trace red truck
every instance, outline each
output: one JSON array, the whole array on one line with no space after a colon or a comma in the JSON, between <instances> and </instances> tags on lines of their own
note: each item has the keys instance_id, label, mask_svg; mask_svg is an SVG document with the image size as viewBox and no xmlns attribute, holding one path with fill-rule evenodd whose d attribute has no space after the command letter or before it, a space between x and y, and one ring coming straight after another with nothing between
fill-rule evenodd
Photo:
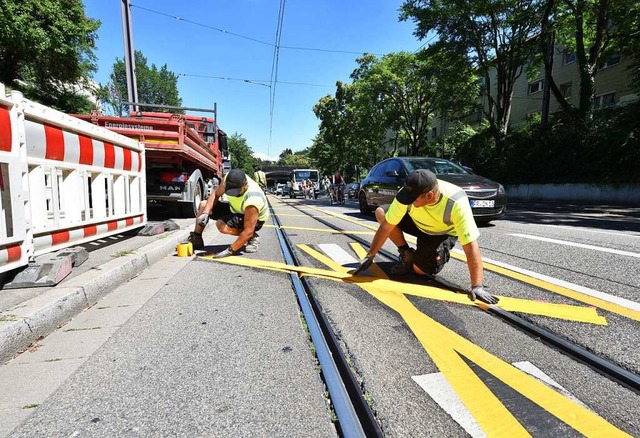
<instances>
[{"instance_id":1,"label":"red truck","mask_svg":"<svg viewBox=\"0 0 640 438\"><path fill-rule=\"evenodd\" d=\"M104 116L96 113L89 115L74 115L74 116L139 141L145 145L146 165L146 196L148 201L177 203L184 215L194 217L200 201L205 199L222 178L223 170L223 162L229 159L226 134L217 127L216 119L189 115L158 112L137 112L135 116L125 117Z\"/></svg>"}]
</instances>

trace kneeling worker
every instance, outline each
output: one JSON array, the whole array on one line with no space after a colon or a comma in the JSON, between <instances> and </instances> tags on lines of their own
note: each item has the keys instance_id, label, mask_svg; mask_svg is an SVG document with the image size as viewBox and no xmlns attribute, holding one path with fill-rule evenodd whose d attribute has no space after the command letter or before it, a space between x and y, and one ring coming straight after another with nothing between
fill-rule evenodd
<instances>
[{"instance_id":1,"label":"kneeling worker","mask_svg":"<svg viewBox=\"0 0 640 438\"><path fill-rule=\"evenodd\" d=\"M480 234L475 222L466 194L461 188L445 181L439 181L433 172L425 169L418 169L407 176L403 188L398 192L390 205L379 207L375 212L376 218L380 225L374 236L369 252L353 272L354 275L370 267L376 254L389 237L398 248L401 263L392 268L392 273L398 275L413 271L420 275L435 276L450 258L449 250L455 245L455 241L459 238L466 256L472 286L468 295L471 300L478 299L490 304L496 304L499 300L483 288L483 270L481 253L477 240ZM404 237L403 232L417 237L417 250L410 248Z\"/></svg>"},{"instance_id":2,"label":"kneeling worker","mask_svg":"<svg viewBox=\"0 0 640 438\"><path fill-rule=\"evenodd\" d=\"M257 251L259 244L259 237L257 233L269 217L269 212L266 196L258 184L246 175L242 170L232 169L224 177L222 182L206 201L202 201L199 207L194 232L190 233L189 240L195 249L202 249L204 245L202 233L210 218L217 220L216 225L220 233L238 236L236 240L226 249L217 254L216 257L223 257L237 254L246 243L245 253L253 253ZM224 193L227 197L228 202L218 202Z\"/></svg>"}]
</instances>

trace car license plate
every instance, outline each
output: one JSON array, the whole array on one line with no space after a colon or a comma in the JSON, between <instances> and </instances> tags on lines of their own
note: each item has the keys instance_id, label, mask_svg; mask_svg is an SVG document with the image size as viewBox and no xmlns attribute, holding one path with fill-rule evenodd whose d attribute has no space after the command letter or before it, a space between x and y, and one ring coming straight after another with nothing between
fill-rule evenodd
<instances>
[{"instance_id":1,"label":"car license plate","mask_svg":"<svg viewBox=\"0 0 640 438\"><path fill-rule=\"evenodd\" d=\"M496 201L492 200L471 200L469 205L473 208L493 208Z\"/></svg>"}]
</instances>

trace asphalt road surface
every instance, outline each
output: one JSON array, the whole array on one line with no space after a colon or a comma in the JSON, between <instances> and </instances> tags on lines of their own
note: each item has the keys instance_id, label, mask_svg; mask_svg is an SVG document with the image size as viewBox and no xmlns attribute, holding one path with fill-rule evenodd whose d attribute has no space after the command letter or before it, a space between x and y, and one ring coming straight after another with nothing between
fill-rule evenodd
<instances>
[{"instance_id":1,"label":"asphalt road surface","mask_svg":"<svg viewBox=\"0 0 640 438\"><path fill-rule=\"evenodd\" d=\"M272 225L262 229L260 252L239 257L243 261L268 263L248 267L199 258L167 257L0 369L0 386L15 389L10 402L23 408L13 426L0 431L9 436L333 436L340 434L287 272L278 269L283 260ZM390 283L350 283L319 275L308 276L385 436L513 436L527 433L533 436L640 436L639 395L473 305L464 295L433 288L434 284L412 275L390 278ZM481 228L480 244L485 262L485 283L489 290L520 307L514 313L640 375L638 290L640 286L640 226L637 218L600 213L511 209L506 217ZM376 226L372 217L363 217L352 200L345 207L330 206L328 200L291 200L270 196L270 200L303 265L335 273L348 258L359 258L348 235L335 233L311 216L319 217L369 241ZM465 290L470 282L459 244L439 277ZM208 251L218 252L232 241L209 227L204 235ZM378 255L375 263L387 274L393 262ZM0 408L10 410L5 395ZM384 248L395 253L395 248L388 242Z\"/></svg>"}]
</instances>

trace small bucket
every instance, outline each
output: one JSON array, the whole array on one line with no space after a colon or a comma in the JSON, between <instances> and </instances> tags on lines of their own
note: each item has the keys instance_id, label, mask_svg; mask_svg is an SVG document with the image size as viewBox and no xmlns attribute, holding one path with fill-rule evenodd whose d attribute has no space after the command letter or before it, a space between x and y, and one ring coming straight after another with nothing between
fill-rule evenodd
<instances>
[{"instance_id":1,"label":"small bucket","mask_svg":"<svg viewBox=\"0 0 640 438\"><path fill-rule=\"evenodd\" d=\"M176 245L177 256L180 257L185 257L192 256L193 254L193 246L191 242L187 243L180 243Z\"/></svg>"}]
</instances>

